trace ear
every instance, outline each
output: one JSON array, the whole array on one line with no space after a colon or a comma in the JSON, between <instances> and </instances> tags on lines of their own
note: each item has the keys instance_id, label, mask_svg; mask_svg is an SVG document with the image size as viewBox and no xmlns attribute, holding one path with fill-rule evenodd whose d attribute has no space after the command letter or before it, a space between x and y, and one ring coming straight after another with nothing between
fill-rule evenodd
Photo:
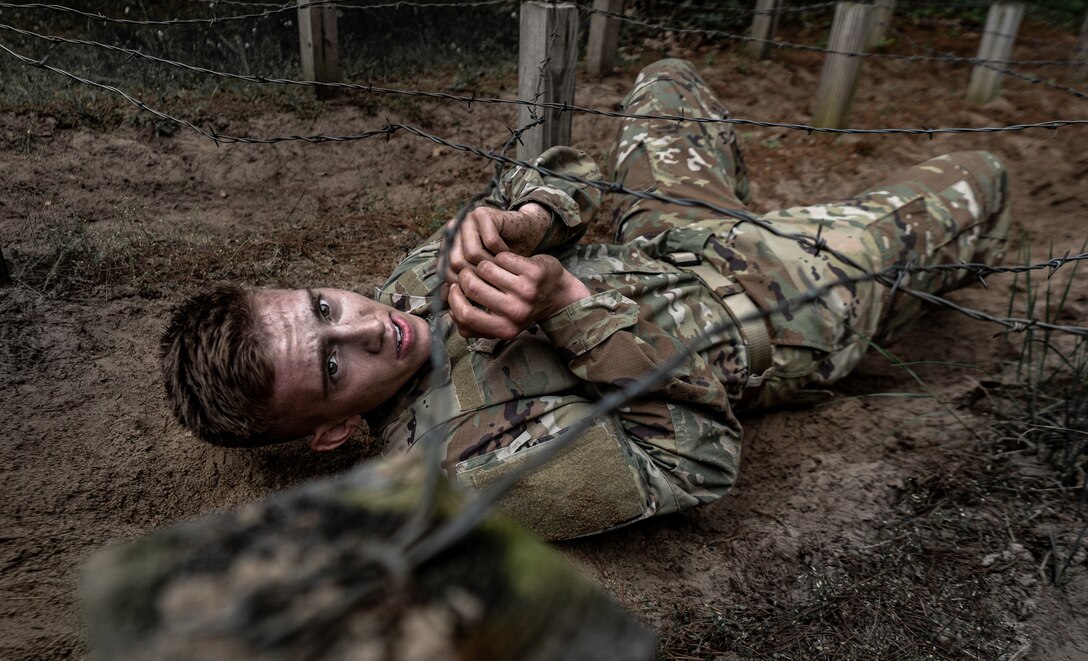
<instances>
[{"instance_id":1,"label":"ear","mask_svg":"<svg viewBox=\"0 0 1088 661\"><path fill-rule=\"evenodd\" d=\"M329 451L337 448L347 441L362 424L362 417L358 414L337 422L323 423L316 428L311 439L311 448L315 451Z\"/></svg>"}]
</instances>

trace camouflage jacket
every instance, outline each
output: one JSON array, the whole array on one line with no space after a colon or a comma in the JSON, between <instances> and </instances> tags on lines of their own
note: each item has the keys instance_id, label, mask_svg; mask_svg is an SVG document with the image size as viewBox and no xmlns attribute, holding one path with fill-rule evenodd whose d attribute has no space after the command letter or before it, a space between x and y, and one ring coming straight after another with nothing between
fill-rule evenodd
<instances>
[{"instance_id":1,"label":"camouflage jacket","mask_svg":"<svg viewBox=\"0 0 1088 661\"><path fill-rule=\"evenodd\" d=\"M599 206L599 191L523 168L505 173L500 190L484 203L512 209L532 201L552 209L553 224L539 250L556 255L568 270L585 282L593 294L507 341L466 339L454 332L446 333L443 369L424 368L385 406L368 416L370 429L392 453L434 442L446 442L445 467L464 484L481 488L513 469L585 413L602 396L639 379L691 343L728 314L718 299L737 287L726 277L712 289L691 272L672 265L664 258L679 251L703 251L707 233L674 229L652 238L625 245L573 245ZM504 500L507 510L550 539L582 535L715 500L730 488L737 475L741 430L731 411L747 377L744 345L735 329L709 338L706 347L683 362L644 395L595 423L571 451L525 480ZM379 301L405 312L430 318L430 293L439 282L436 272L437 239L413 250L376 294ZM564 147L546 151L536 163L560 174L567 173L590 179L601 177L596 165L584 152ZM452 326L447 314L430 320L436 336Z\"/></svg>"}]
</instances>

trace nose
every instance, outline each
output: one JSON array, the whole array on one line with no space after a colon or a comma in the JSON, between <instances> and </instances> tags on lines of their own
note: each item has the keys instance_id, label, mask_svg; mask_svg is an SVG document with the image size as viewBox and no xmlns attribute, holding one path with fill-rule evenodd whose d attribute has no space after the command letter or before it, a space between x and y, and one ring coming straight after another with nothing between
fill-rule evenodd
<instances>
[{"instance_id":1,"label":"nose","mask_svg":"<svg viewBox=\"0 0 1088 661\"><path fill-rule=\"evenodd\" d=\"M388 329L386 324L387 318L376 314L371 314L364 316L347 320L335 325L331 331L336 340L346 343L352 343L369 352L376 353L381 351Z\"/></svg>"}]
</instances>

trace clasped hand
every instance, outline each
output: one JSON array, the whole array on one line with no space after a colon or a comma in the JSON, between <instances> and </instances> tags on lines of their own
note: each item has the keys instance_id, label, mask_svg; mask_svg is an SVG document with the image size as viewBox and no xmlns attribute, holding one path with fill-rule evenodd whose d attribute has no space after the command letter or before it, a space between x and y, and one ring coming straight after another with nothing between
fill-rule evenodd
<instances>
[{"instance_id":1,"label":"clasped hand","mask_svg":"<svg viewBox=\"0 0 1088 661\"><path fill-rule=\"evenodd\" d=\"M443 295L449 304L451 316L463 337L511 339L531 325L554 314L574 302L590 295L588 288L565 269L557 259L545 254L530 256L532 249L538 245L551 219L542 207L534 204L515 212L480 207L467 214L459 232L448 248L449 266L444 275Z\"/></svg>"}]
</instances>

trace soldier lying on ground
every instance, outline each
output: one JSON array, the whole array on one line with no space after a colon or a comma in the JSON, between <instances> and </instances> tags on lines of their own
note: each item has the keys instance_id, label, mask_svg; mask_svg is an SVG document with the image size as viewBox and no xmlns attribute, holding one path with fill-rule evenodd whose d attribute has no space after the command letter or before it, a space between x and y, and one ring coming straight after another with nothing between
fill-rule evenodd
<instances>
[{"instance_id":1,"label":"soldier lying on ground","mask_svg":"<svg viewBox=\"0 0 1088 661\"><path fill-rule=\"evenodd\" d=\"M166 388L180 422L206 441L235 447L277 442L312 434L311 447L325 451L342 445L365 420L389 453L409 452L431 442L445 442L444 465L461 483L481 488L510 472L587 411L601 395L642 377L724 319L748 317L838 279L909 262L918 266L999 260L1010 221L1006 172L996 157L981 151L935 157L847 200L767 213L761 218L779 230L820 235L834 251L852 258L854 265L756 226L703 209L621 195L615 211L615 245L576 245L599 204L598 190L522 167L506 172L491 199L468 215L451 249L450 270L436 273L437 239L418 248L398 266L374 301L347 290L247 290L223 285L178 307L162 342ZM582 535L713 501L729 490L737 475L742 430L733 413L807 401L852 370L871 342L886 343L920 313L919 302L871 281L836 288L817 301L721 332L649 393L594 424L572 449L523 480L504 500L505 509L550 539ZM626 119L612 151L611 170L629 188L743 209L748 197L748 179L730 124ZM666 59L643 70L623 107L629 113L721 118L726 112L688 62ZM543 154L536 163L552 171L592 180L601 175L585 152L559 146ZM939 294L963 284L963 272L911 275L911 287ZM431 337L452 329L445 343L445 365L433 372L428 360ZM433 319L428 293L442 290L450 311Z\"/></svg>"}]
</instances>

